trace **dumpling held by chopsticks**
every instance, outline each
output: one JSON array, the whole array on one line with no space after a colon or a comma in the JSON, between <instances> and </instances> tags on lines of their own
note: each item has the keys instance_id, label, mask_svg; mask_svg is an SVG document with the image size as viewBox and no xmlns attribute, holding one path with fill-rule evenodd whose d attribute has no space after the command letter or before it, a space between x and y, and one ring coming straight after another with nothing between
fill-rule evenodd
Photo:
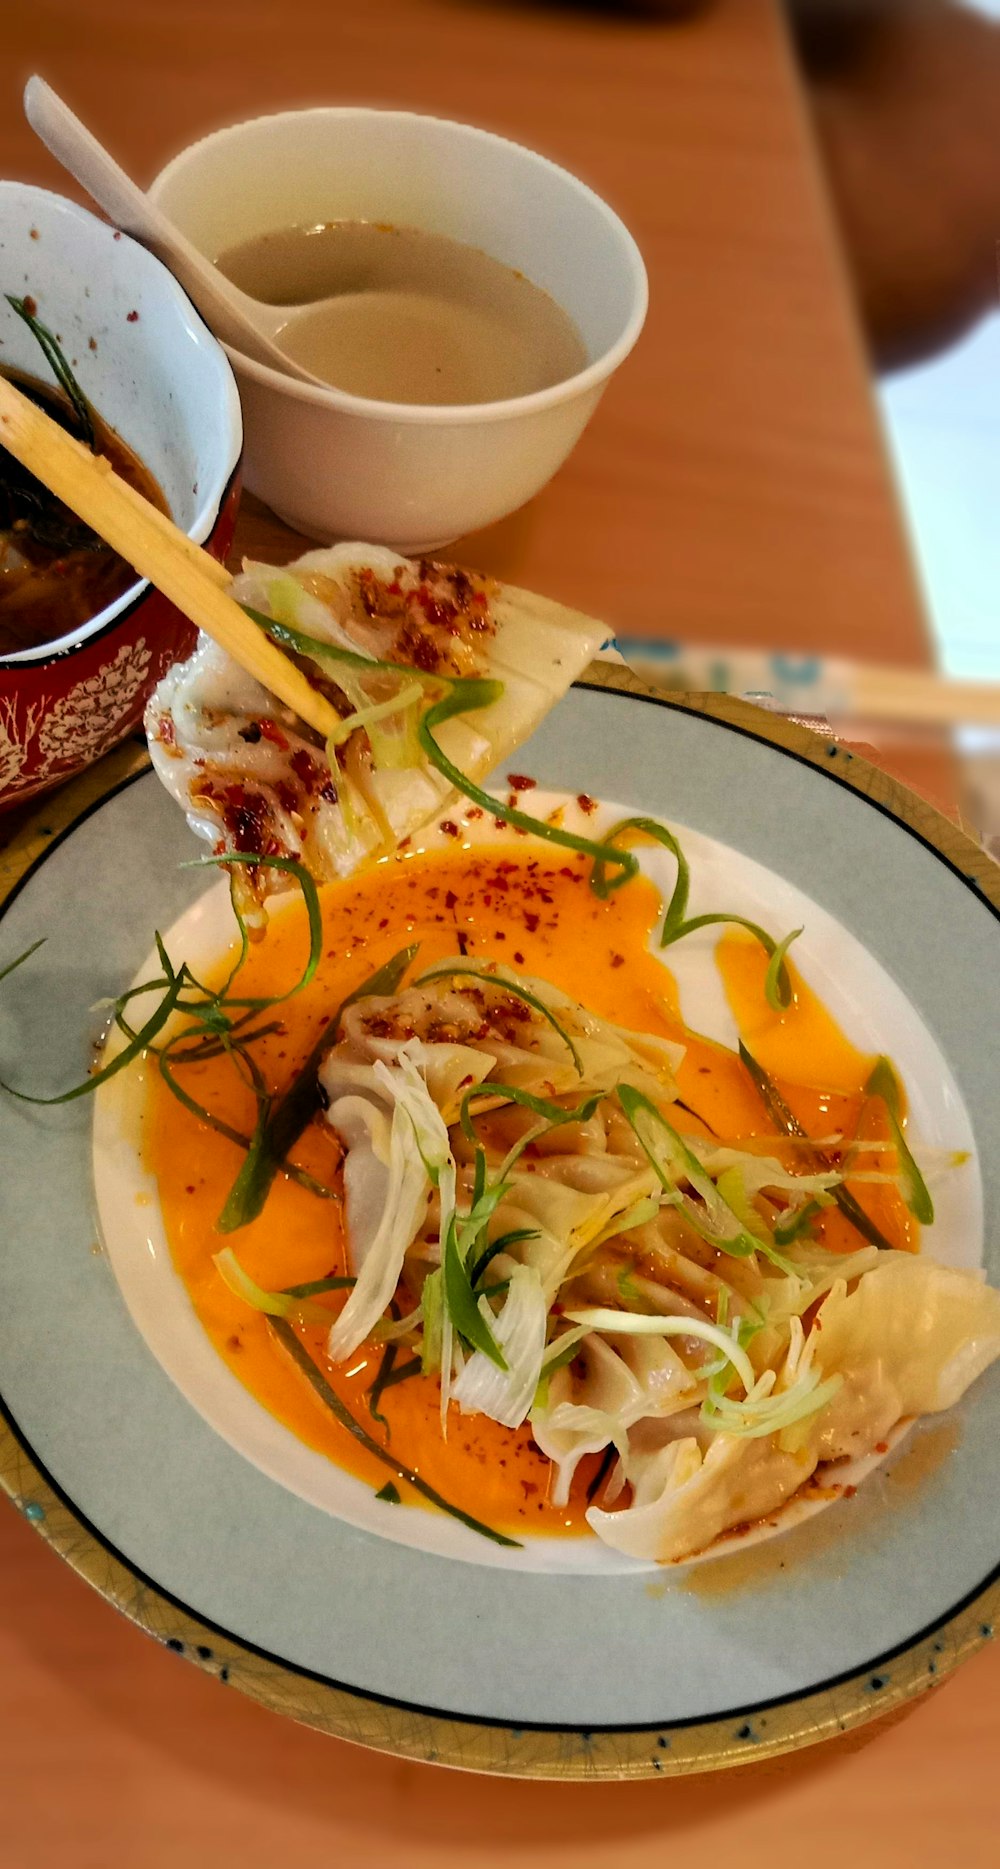
<instances>
[{"instance_id":1,"label":"dumpling held by chopsticks","mask_svg":"<svg viewBox=\"0 0 1000 1869\"><path fill-rule=\"evenodd\" d=\"M479 780L526 739L600 647L603 627L549 602L453 567L401 558L385 548L348 544L309 553L285 568L247 562L230 594L256 617L334 706L342 724L327 742L203 634L191 659L170 669L149 701L145 723L154 767L197 833L218 849L261 856L248 874L244 914L259 926L267 893L287 885L288 873L268 867L268 857L299 859L318 882L349 874L366 858L392 849L438 814L456 790L455 774Z\"/></svg>"}]
</instances>

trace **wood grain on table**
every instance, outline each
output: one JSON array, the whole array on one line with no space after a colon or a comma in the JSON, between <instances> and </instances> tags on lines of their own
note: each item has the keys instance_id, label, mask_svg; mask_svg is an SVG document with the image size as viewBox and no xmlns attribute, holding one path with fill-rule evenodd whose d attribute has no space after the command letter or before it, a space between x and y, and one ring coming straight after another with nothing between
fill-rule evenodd
<instances>
[{"instance_id":1,"label":"wood grain on table","mask_svg":"<svg viewBox=\"0 0 1000 1869\"><path fill-rule=\"evenodd\" d=\"M470 118L539 147L587 179L624 215L650 267L651 307L646 331L565 470L528 508L465 546L482 566L637 632L791 648L822 647L899 662L927 659L926 636L848 300L776 0L708 0L683 24L528 0L371 0L353 7L326 0L124 0L35 0L5 22L6 105L0 116L0 172L78 193L21 120L17 78L40 69L143 183L180 147L220 123L293 104L372 101Z\"/></svg>"},{"instance_id":2,"label":"wood grain on table","mask_svg":"<svg viewBox=\"0 0 1000 1869\"><path fill-rule=\"evenodd\" d=\"M469 0L238 0L38 0L4 19L6 105L0 117L0 172L74 192L20 120L18 85L35 68L51 80L143 181L182 144L219 122L298 102L375 100L472 118L539 146L586 177L625 215L648 257L653 299L647 332L566 469L526 511L462 546L464 557L641 633L818 649L918 664L930 655L861 354L775 0L716 0L679 26L572 8ZM787 1850L807 1851L811 1869L927 1869L942 1853L972 1869L997 1862L994 1755L1000 1742L1000 1652L982 1652L957 1679L889 1724L793 1758L702 1780L601 1788L530 1785L463 1777L370 1755L287 1724L205 1678L137 1632L88 1590L6 1505L0 1518L0 1869L145 1869L404 1862L411 1869L542 1863L585 1869L647 1869L688 1852L761 1869ZM248 505L239 547L280 559L296 549L291 534Z\"/></svg>"}]
</instances>

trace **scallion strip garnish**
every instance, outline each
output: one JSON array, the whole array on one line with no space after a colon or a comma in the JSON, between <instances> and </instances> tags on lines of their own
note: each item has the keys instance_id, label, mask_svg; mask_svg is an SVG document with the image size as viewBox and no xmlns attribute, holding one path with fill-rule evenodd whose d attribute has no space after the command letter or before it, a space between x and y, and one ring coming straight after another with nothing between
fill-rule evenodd
<instances>
[{"instance_id":1,"label":"scallion strip garnish","mask_svg":"<svg viewBox=\"0 0 1000 1869\"><path fill-rule=\"evenodd\" d=\"M770 958L765 983L765 995L772 1010L781 1011L792 1002L792 982L783 960L794 934L778 945L768 933L752 921L734 914L712 913L686 918L690 887L690 869L678 840L668 828L652 818L637 816L622 820L610 829L602 844L603 856L595 864L591 882L595 891L602 900L626 878L606 879L604 862L621 837L646 837L666 848L674 858L677 866L675 885L665 913L660 940L661 948L668 947L698 929L718 925L740 926L755 938Z\"/></svg>"},{"instance_id":2,"label":"scallion strip garnish","mask_svg":"<svg viewBox=\"0 0 1000 1869\"><path fill-rule=\"evenodd\" d=\"M594 841L532 816L496 798L469 779L448 759L434 735L434 730L456 715L476 711L492 703L503 691L503 683L487 680L454 681L451 691L429 708L417 723L417 738L429 761L456 790L481 809L521 831L596 860L603 847ZM638 862L630 853L613 851L603 853L621 868L623 882L638 873Z\"/></svg>"},{"instance_id":3,"label":"scallion strip garnish","mask_svg":"<svg viewBox=\"0 0 1000 1869\"><path fill-rule=\"evenodd\" d=\"M31 331L72 407L77 418L81 432L80 438L92 452L96 446L96 433L91 405L80 387L54 334L29 310L26 299L5 293L6 301Z\"/></svg>"},{"instance_id":4,"label":"scallion strip garnish","mask_svg":"<svg viewBox=\"0 0 1000 1869\"><path fill-rule=\"evenodd\" d=\"M0 982L9 977L37 951L45 943L46 937L40 937L12 961L6 964L0 971Z\"/></svg>"},{"instance_id":5,"label":"scallion strip garnish","mask_svg":"<svg viewBox=\"0 0 1000 1869\"><path fill-rule=\"evenodd\" d=\"M387 1418L380 1412L379 1404L383 1390L391 1379L397 1352L397 1345L392 1341L385 1345L377 1374L368 1391L368 1406L372 1419L380 1423L385 1430L387 1441L390 1437L391 1432ZM393 1312L398 1318L398 1309L393 1305Z\"/></svg>"},{"instance_id":6,"label":"scallion strip garnish","mask_svg":"<svg viewBox=\"0 0 1000 1869\"><path fill-rule=\"evenodd\" d=\"M285 1295L295 1298L307 1298L329 1292L352 1289L356 1283L354 1276L336 1275L284 1288Z\"/></svg>"},{"instance_id":7,"label":"scallion strip garnish","mask_svg":"<svg viewBox=\"0 0 1000 1869\"><path fill-rule=\"evenodd\" d=\"M371 1454L430 1503L473 1531L500 1545L510 1548L521 1548L519 1542L471 1516L445 1498L418 1475L379 1444L354 1417L321 1372L287 1320L273 1317L268 1319L269 1328L327 1408L344 1428Z\"/></svg>"},{"instance_id":8,"label":"scallion strip garnish","mask_svg":"<svg viewBox=\"0 0 1000 1869\"><path fill-rule=\"evenodd\" d=\"M774 1236L779 1246L786 1246L804 1237L811 1237L813 1233L813 1223L823 1213L823 1204L814 1198L809 1198L802 1206L788 1211L786 1215L777 1217L774 1227Z\"/></svg>"},{"instance_id":9,"label":"scallion strip garnish","mask_svg":"<svg viewBox=\"0 0 1000 1869\"><path fill-rule=\"evenodd\" d=\"M400 950L349 994L326 1024L288 1089L275 1099L264 1124L257 1133L226 1202L227 1231L235 1231L260 1216L276 1173L320 1106L319 1069L339 1036L340 1022L348 1007L363 997L392 996L419 948L417 943Z\"/></svg>"},{"instance_id":10,"label":"scallion strip garnish","mask_svg":"<svg viewBox=\"0 0 1000 1869\"><path fill-rule=\"evenodd\" d=\"M782 1133L809 1142L808 1133L789 1107L775 1082L740 1040L739 1055L771 1119ZM847 1188L840 1183L830 1189L833 1200L843 1215L867 1242L883 1250L892 1250L892 1243ZM808 1151L805 1164L820 1168L831 1166L829 1160L822 1150L814 1147Z\"/></svg>"},{"instance_id":11,"label":"scallion strip garnish","mask_svg":"<svg viewBox=\"0 0 1000 1869\"><path fill-rule=\"evenodd\" d=\"M245 1270L230 1246L213 1255L213 1262L221 1278L230 1291L257 1312L266 1316L284 1318L295 1316L307 1322L329 1326L333 1320L333 1314L324 1307L317 1304L300 1288L270 1291L260 1286ZM321 1288L328 1289L328 1282L321 1281Z\"/></svg>"},{"instance_id":12,"label":"scallion strip garnish","mask_svg":"<svg viewBox=\"0 0 1000 1869\"><path fill-rule=\"evenodd\" d=\"M422 1365L420 1356L414 1356L402 1364L395 1365L382 1383L381 1388L382 1392L395 1387L415 1376L422 1373Z\"/></svg>"},{"instance_id":13,"label":"scallion strip garnish","mask_svg":"<svg viewBox=\"0 0 1000 1869\"><path fill-rule=\"evenodd\" d=\"M157 1054L160 1075L170 1092L195 1117L243 1151L247 1151L251 1146L251 1138L228 1123L195 1099L179 1084L168 1061L169 1047L164 1047ZM321 1198L340 1201L340 1194L286 1159L281 1164L282 1171L307 1191ZM220 1045L211 1049L210 1056L220 1055L224 1048Z\"/></svg>"},{"instance_id":14,"label":"scallion strip garnish","mask_svg":"<svg viewBox=\"0 0 1000 1869\"><path fill-rule=\"evenodd\" d=\"M307 913L309 933L309 951L303 972L294 985L283 993L264 998L226 997L226 1006L267 1010L296 996L310 984L315 976L322 951L322 917L317 888L312 876L299 860L240 852L226 852L203 857L181 865L182 869L214 866L241 866L273 869L291 875L301 889ZM212 1001L218 1005L223 998L223 993L212 996Z\"/></svg>"},{"instance_id":15,"label":"scallion strip garnish","mask_svg":"<svg viewBox=\"0 0 1000 1869\"><path fill-rule=\"evenodd\" d=\"M468 1140L473 1142L477 1140L471 1114L471 1104L475 1101L491 1100L517 1104L546 1119L551 1127L589 1120L606 1092L597 1092L570 1110L517 1087L493 1081L473 1087L464 1094L461 1107L460 1121L463 1132Z\"/></svg>"},{"instance_id":16,"label":"scallion strip garnish","mask_svg":"<svg viewBox=\"0 0 1000 1869\"><path fill-rule=\"evenodd\" d=\"M896 1154L900 1190L908 1210L922 1225L931 1225L934 1219L934 1206L929 1190L906 1142L900 1120L901 1102L898 1080L888 1058L880 1055L865 1085L866 1095L880 1099L884 1105Z\"/></svg>"},{"instance_id":17,"label":"scallion strip garnish","mask_svg":"<svg viewBox=\"0 0 1000 1869\"><path fill-rule=\"evenodd\" d=\"M150 1041L166 1024L174 1010L183 987L183 977L178 974L169 983L162 999L146 1023L109 1063L69 1090L52 1097L38 1096L22 1092L0 1079L0 1087L18 1100L37 1105L60 1105L90 1094L133 1062L147 1047Z\"/></svg>"},{"instance_id":18,"label":"scallion strip garnish","mask_svg":"<svg viewBox=\"0 0 1000 1869\"><path fill-rule=\"evenodd\" d=\"M747 1231L725 1201L679 1132L675 1130L652 1101L641 1092L626 1084L619 1084L616 1091L621 1108L668 1199L705 1240L720 1250L736 1257L749 1257L762 1246L761 1239ZM685 1199L677 1184L683 1177L705 1203L706 1214L714 1209L717 1219L728 1220L730 1227L728 1235L707 1225L691 1199ZM663 1150L655 1148L640 1124L640 1117L656 1125L664 1138Z\"/></svg>"},{"instance_id":19,"label":"scallion strip garnish","mask_svg":"<svg viewBox=\"0 0 1000 1869\"><path fill-rule=\"evenodd\" d=\"M586 1494L588 1504L593 1502L607 1477L617 1454L616 1448L612 1442L605 1449L598 1467L587 1487Z\"/></svg>"},{"instance_id":20,"label":"scallion strip garnish","mask_svg":"<svg viewBox=\"0 0 1000 1869\"><path fill-rule=\"evenodd\" d=\"M512 1230L499 1236L481 1253L470 1270L470 1282L474 1289L480 1285L484 1274L491 1262L500 1254L509 1251L514 1245L541 1238L540 1230L531 1228L521 1228ZM480 1295L488 1295L484 1290Z\"/></svg>"},{"instance_id":21,"label":"scallion strip garnish","mask_svg":"<svg viewBox=\"0 0 1000 1869\"><path fill-rule=\"evenodd\" d=\"M479 1298L473 1287L466 1258L485 1228L506 1189L502 1182L486 1189L467 1216L452 1215L445 1238L442 1262L445 1303L454 1328L473 1349L481 1351L503 1371L507 1370L507 1363L479 1307Z\"/></svg>"}]
</instances>

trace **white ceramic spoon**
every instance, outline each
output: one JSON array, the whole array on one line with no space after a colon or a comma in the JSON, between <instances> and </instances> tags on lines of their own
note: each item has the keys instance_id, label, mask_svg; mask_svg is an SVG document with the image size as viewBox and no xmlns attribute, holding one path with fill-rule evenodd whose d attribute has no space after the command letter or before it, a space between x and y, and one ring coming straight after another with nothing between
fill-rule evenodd
<instances>
[{"instance_id":1,"label":"white ceramic spoon","mask_svg":"<svg viewBox=\"0 0 1000 1869\"><path fill-rule=\"evenodd\" d=\"M215 335L246 355L299 380L326 388L330 385L288 356L273 339L300 310L315 314L316 306L297 307L265 305L235 287L208 261L122 169L46 81L32 75L25 88L24 107L28 121L40 139L118 227L152 249L176 276Z\"/></svg>"}]
</instances>

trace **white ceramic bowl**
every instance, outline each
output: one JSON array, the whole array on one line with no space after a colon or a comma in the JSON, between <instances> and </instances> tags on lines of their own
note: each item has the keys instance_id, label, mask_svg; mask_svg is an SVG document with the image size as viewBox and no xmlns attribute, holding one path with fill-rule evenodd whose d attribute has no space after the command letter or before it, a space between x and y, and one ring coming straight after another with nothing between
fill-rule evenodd
<instances>
[{"instance_id":1,"label":"white ceramic bowl","mask_svg":"<svg viewBox=\"0 0 1000 1869\"><path fill-rule=\"evenodd\" d=\"M345 218L418 226L482 248L547 290L574 319L586 344L588 363L577 375L538 393L482 405L430 406L386 403L297 382L230 349L243 401L246 430L245 484L292 525L313 536L372 538L409 552L432 548L514 511L548 481L578 440L609 378L630 351L642 329L647 303L646 273L636 244L614 212L584 184L543 157L481 129L409 113L360 108L330 108L282 113L220 130L182 152L155 180L150 195L212 260L232 244L284 226Z\"/></svg>"},{"instance_id":2,"label":"white ceramic bowl","mask_svg":"<svg viewBox=\"0 0 1000 1869\"><path fill-rule=\"evenodd\" d=\"M177 525L221 559L231 543L238 501L242 426L237 389L226 357L168 270L141 246L75 204L36 186L0 181L0 292L33 297L39 318L56 333L94 407L138 454L160 484ZM140 724L146 697L171 663L192 650L195 627L145 581L139 580L85 624L40 647L0 657L0 811L60 783L99 757ZM0 295L0 362L50 382L52 376L30 331Z\"/></svg>"}]
</instances>

